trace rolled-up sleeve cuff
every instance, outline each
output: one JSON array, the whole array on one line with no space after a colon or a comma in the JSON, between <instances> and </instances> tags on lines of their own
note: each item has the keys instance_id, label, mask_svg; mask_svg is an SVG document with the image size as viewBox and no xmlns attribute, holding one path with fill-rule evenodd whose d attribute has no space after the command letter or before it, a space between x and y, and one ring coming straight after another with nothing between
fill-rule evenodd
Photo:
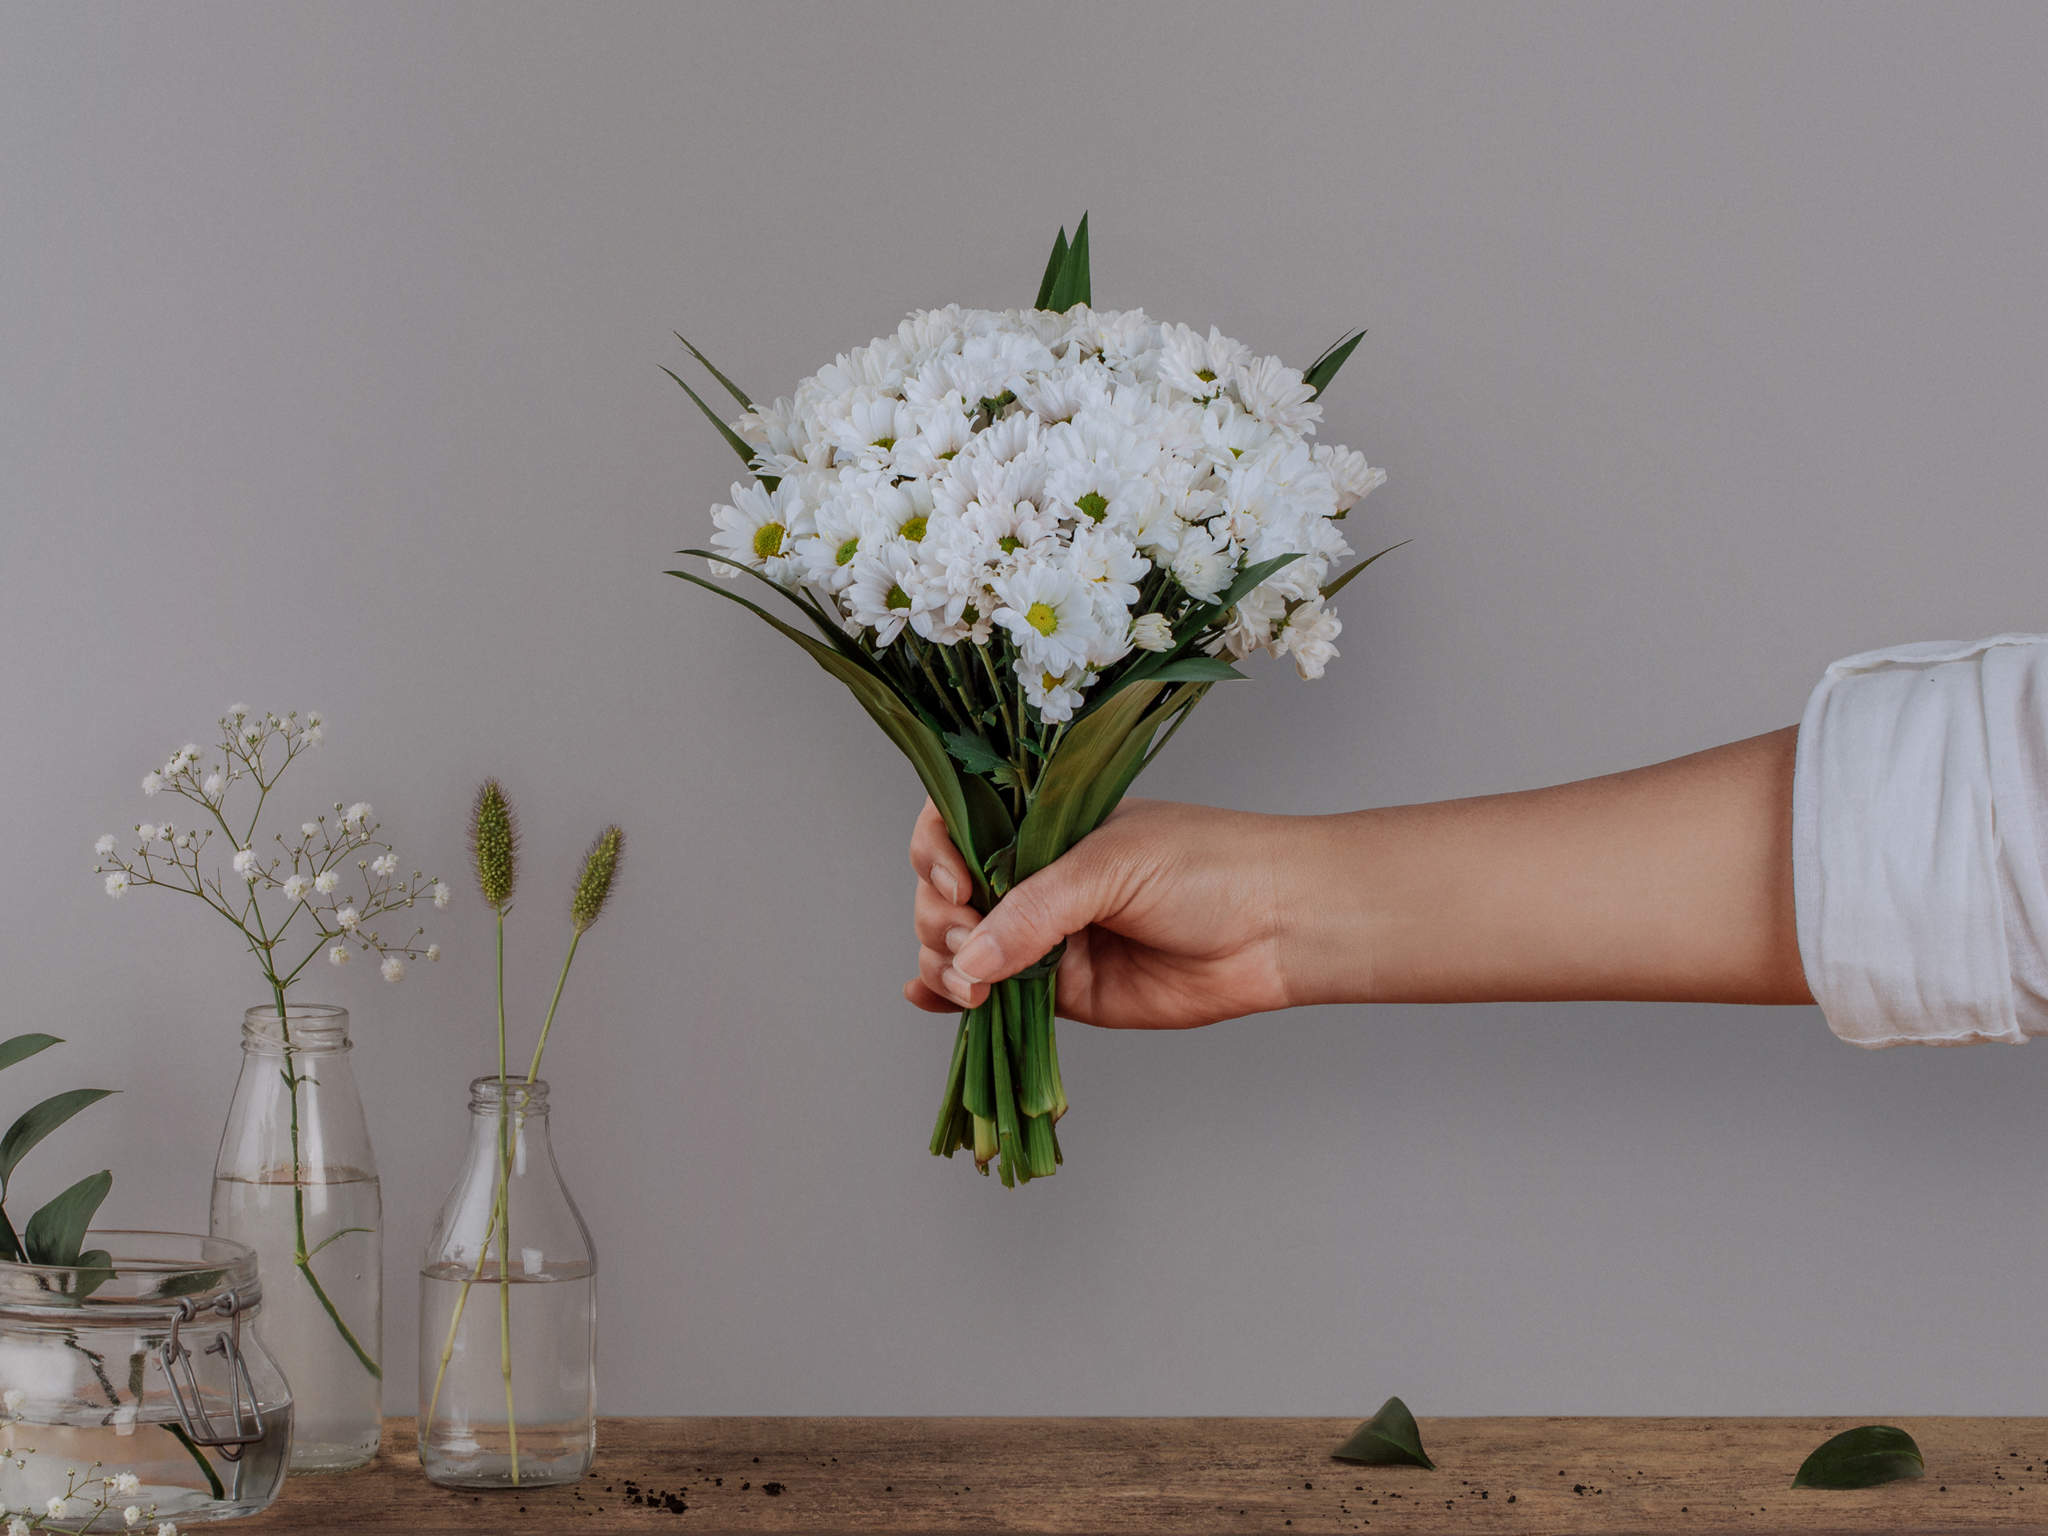
<instances>
[{"instance_id":1,"label":"rolled-up sleeve cuff","mask_svg":"<svg viewBox=\"0 0 2048 1536\"><path fill-rule=\"evenodd\" d=\"M1809 985L1834 1033L1858 1046L2016 1042L2048 1030L2048 1001L2035 988L2048 929L2048 894L2043 891L2043 795L2048 792L2048 636L2007 635L1977 642L1912 645L1850 657L1831 665L1810 698L1800 729L1794 785L1794 863L1798 940Z\"/></svg>"}]
</instances>

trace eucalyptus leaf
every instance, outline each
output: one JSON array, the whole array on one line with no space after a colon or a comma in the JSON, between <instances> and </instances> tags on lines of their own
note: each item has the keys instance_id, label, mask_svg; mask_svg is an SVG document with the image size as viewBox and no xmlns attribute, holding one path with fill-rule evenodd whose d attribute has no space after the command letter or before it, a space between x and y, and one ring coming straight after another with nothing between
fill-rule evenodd
<instances>
[{"instance_id":1,"label":"eucalyptus leaf","mask_svg":"<svg viewBox=\"0 0 2048 1536\"><path fill-rule=\"evenodd\" d=\"M62 1041L59 1038L45 1033L25 1033L0 1043L0 1071L12 1066Z\"/></svg>"},{"instance_id":2,"label":"eucalyptus leaf","mask_svg":"<svg viewBox=\"0 0 2048 1536\"><path fill-rule=\"evenodd\" d=\"M1384 556L1404 546L1413 540L1404 540L1352 565L1322 587L1321 594L1326 601L1335 596L1361 572Z\"/></svg>"},{"instance_id":3,"label":"eucalyptus leaf","mask_svg":"<svg viewBox=\"0 0 2048 1536\"><path fill-rule=\"evenodd\" d=\"M12 1173L24 1156L45 1138L82 1110L110 1095L115 1090L95 1089L76 1089L60 1093L38 1103L19 1117L0 1140L0 1198L4 1198L4 1193Z\"/></svg>"},{"instance_id":4,"label":"eucalyptus leaf","mask_svg":"<svg viewBox=\"0 0 2048 1536\"><path fill-rule=\"evenodd\" d=\"M663 365L661 370L679 385L737 454L750 472L755 472L755 450L740 437L703 399L691 386L672 370ZM761 484L771 492L780 483L775 477L759 476Z\"/></svg>"},{"instance_id":5,"label":"eucalyptus leaf","mask_svg":"<svg viewBox=\"0 0 2048 1536\"><path fill-rule=\"evenodd\" d=\"M23 1234L28 1262L39 1265L68 1266L78 1263L84 1235L92 1219L111 1188L112 1174L107 1169L78 1181L53 1198L30 1217Z\"/></svg>"},{"instance_id":6,"label":"eucalyptus leaf","mask_svg":"<svg viewBox=\"0 0 2048 1536\"><path fill-rule=\"evenodd\" d=\"M753 410L753 402L736 384L714 365L698 348L679 332L674 332L677 338L709 373L734 397L743 408L749 411Z\"/></svg>"},{"instance_id":7,"label":"eucalyptus leaf","mask_svg":"<svg viewBox=\"0 0 2048 1536\"><path fill-rule=\"evenodd\" d=\"M1304 370L1304 380L1315 392L1313 398L1319 397L1363 338L1366 333L1362 328L1328 349Z\"/></svg>"},{"instance_id":8,"label":"eucalyptus leaf","mask_svg":"<svg viewBox=\"0 0 2048 1536\"><path fill-rule=\"evenodd\" d=\"M1047 310L1050 306L1054 286L1065 263L1068 252L1068 243L1065 230L1063 225L1059 231L1042 278L1034 306L1038 310Z\"/></svg>"},{"instance_id":9,"label":"eucalyptus leaf","mask_svg":"<svg viewBox=\"0 0 2048 1536\"><path fill-rule=\"evenodd\" d=\"M1410 1465L1432 1470L1436 1466L1423 1449L1415 1419L1403 1401L1397 1396L1388 1399L1371 1419L1360 1425L1348 1439L1332 1453L1333 1459L1364 1465Z\"/></svg>"},{"instance_id":10,"label":"eucalyptus leaf","mask_svg":"<svg viewBox=\"0 0 2048 1536\"><path fill-rule=\"evenodd\" d=\"M1924 1475L1924 1460L1915 1440L1905 1431L1888 1425L1865 1425L1847 1430L1825 1441L1804 1460L1791 1486L1830 1489L1857 1489Z\"/></svg>"}]
</instances>

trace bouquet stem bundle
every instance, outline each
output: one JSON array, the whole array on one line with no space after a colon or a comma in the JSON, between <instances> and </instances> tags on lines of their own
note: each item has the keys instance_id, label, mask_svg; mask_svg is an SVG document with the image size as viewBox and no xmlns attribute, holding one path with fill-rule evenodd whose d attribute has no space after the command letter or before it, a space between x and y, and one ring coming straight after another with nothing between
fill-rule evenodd
<instances>
[{"instance_id":1,"label":"bouquet stem bundle","mask_svg":"<svg viewBox=\"0 0 2048 1536\"><path fill-rule=\"evenodd\" d=\"M1308 442L1321 409L1314 402L1364 334L1351 333L1303 371L1221 336L1092 307L1086 218L1070 243L1061 231L1031 311L918 311L892 336L842 356L773 405L759 406L685 340L684 344L747 414L728 425L681 376L670 373L754 474L716 514L715 548L686 548L720 576L752 578L790 602L810 628L787 622L725 583L685 569L667 573L728 598L763 619L841 682L910 761L973 875L972 905L983 912L1098 827L1213 683L1245 676L1231 662L1257 649L1290 656L1305 677L1320 676L1341 626L1327 604L1376 555L1332 576L1331 563L1350 551L1337 524L1384 476L1353 451ZM1067 1110L1055 1029L1059 949L1003 982L960 1018L929 1150L943 1157L963 1148L1007 1186L1052 1174L1063 1160L1055 1125Z\"/></svg>"}]
</instances>

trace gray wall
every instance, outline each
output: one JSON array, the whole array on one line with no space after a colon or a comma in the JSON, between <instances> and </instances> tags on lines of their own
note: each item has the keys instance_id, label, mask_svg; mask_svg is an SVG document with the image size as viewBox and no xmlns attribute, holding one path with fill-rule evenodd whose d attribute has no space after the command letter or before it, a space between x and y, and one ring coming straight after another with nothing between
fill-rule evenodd
<instances>
[{"instance_id":1,"label":"gray wall","mask_svg":"<svg viewBox=\"0 0 2048 1536\"><path fill-rule=\"evenodd\" d=\"M8 5L0 54L0 497L0 766L12 810L0 950L9 1028L52 1027L75 1044L7 1079L8 1098L92 1079L128 1090L30 1165L37 1178L110 1159L119 1219L196 1226L254 975L226 934L164 897L109 903L89 873L91 836L144 816L135 778L233 699L326 710L330 745L297 786L306 801L369 797L407 850L455 872L472 782L501 773L525 810L534 883L517 921L518 1027L530 1037L562 936L555 907L593 827L616 816L634 840L627 889L587 946L552 1047L562 1157L605 1255L602 1402L608 1412L1365 1412L1392 1391L1426 1412L2043 1412L2047 1048L1858 1054L1809 1011L1632 1006L1326 1009L1161 1038L1067 1030L1068 1169L1015 1195L923 1153L951 1027L904 1006L913 777L831 682L751 622L658 574L731 479L727 457L660 373L678 326L766 393L925 304L1027 299L1054 227L1092 209L1098 293L1304 358L1353 321L1372 329L1330 400L1328 430L1392 469L1358 536L1416 541L1351 590L1343 662L1313 688L1281 669L1212 698L1148 781L1153 794L1300 812L1494 791L1634 765L1791 721L1829 658L1882 642L2042 626L2048 313L2040 7L1670 7L87 5ZM392 1358L410 1351L413 1255L455 1163L464 1081L490 1059L486 914L469 898L436 925L449 957L393 990L363 967L316 985L352 1007L389 1200Z\"/></svg>"}]
</instances>

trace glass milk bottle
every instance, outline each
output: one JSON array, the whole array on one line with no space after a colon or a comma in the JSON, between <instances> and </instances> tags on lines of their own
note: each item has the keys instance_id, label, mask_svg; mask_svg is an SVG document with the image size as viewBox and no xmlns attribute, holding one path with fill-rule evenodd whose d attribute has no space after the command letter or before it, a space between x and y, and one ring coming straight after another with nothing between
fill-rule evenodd
<instances>
[{"instance_id":1,"label":"glass milk bottle","mask_svg":"<svg viewBox=\"0 0 2048 1536\"><path fill-rule=\"evenodd\" d=\"M463 1166L431 1232L421 1264L418 1449L427 1476L436 1483L467 1488L523 1488L575 1482L589 1469L595 1451L595 1254L588 1231L561 1178L550 1141L548 1083L486 1076L470 1084L468 1141Z\"/></svg>"},{"instance_id":2,"label":"glass milk bottle","mask_svg":"<svg viewBox=\"0 0 2048 1536\"><path fill-rule=\"evenodd\" d=\"M291 1387L295 1408L292 1471L336 1471L363 1465L375 1456L381 1439L382 1218L380 1185L351 1065L347 1010L318 1004L273 1004L247 1010L243 1027L243 1062L220 1145L212 1187L211 1232L249 1246L258 1255L265 1304L260 1331Z\"/></svg>"}]
</instances>

